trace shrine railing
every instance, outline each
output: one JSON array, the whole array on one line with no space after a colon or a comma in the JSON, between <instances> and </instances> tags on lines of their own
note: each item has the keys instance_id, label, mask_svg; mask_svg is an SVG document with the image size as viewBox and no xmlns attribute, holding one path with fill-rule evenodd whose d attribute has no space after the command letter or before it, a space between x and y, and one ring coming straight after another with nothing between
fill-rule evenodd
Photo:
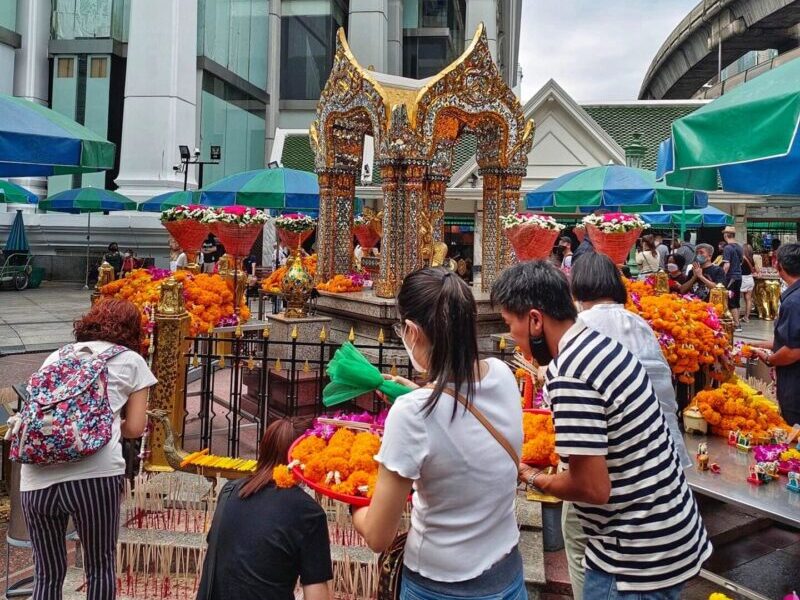
<instances>
[{"instance_id":1,"label":"shrine railing","mask_svg":"<svg viewBox=\"0 0 800 600\"><path fill-rule=\"evenodd\" d=\"M187 337L189 351L186 355L186 389L184 397L183 448L190 451L210 447L213 453L235 457L256 455L259 442L269 422L284 417L293 420L298 430L306 429L317 415L340 411L367 411L376 413L386 406L383 400L374 392L329 409L322 404L322 393L329 380L324 369L341 343L325 339L325 334L317 341L305 341L295 338L284 340L273 339L258 331L245 331L241 337L228 333ZM402 345L380 341L373 344L354 344L381 372L413 378L413 369ZM484 357L493 356L505 361L511 358L513 346L500 343L496 351L483 353Z\"/></svg>"}]
</instances>

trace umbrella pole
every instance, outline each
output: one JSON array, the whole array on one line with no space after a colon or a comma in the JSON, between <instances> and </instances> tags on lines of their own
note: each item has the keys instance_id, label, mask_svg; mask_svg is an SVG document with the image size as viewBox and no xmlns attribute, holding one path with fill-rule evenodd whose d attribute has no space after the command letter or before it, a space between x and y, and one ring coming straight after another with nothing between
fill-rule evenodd
<instances>
[{"instance_id":1,"label":"umbrella pole","mask_svg":"<svg viewBox=\"0 0 800 600\"><path fill-rule=\"evenodd\" d=\"M89 267L90 259L90 246L91 224L91 212L87 212L87 234L86 238L87 242L86 249L86 264L85 281L84 290L88 290L89 275L90 265Z\"/></svg>"},{"instance_id":2,"label":"umbrella pole","mask_svg":"<svg viewBox=\"0 0 800 600\"><path fill-rule=\"evenodd\" d=\"M684 239L685 234L686 222L686 210L685 206L686 200L685 196L686 192L685 188L682 197L682 204L681 223L680 230L681 240L682 244Z\"/></svg>"}]
</instances>

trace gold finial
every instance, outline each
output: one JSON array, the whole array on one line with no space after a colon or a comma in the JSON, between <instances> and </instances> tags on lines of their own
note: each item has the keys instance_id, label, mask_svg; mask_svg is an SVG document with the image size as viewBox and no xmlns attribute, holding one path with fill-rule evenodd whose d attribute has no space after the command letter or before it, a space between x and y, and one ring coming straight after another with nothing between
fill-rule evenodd
<instances>
[{"instance_id":1,"label":"gold finial","mask_svg":"<svg viewBox=\"0 0 800 600\"><path fill-rule=\"evenodd\" d=\"M519 345L516 345L514 348L514 352L521 352L521 349Z\"/></svg>"},{"instance_id":2,"label":"gold finial","mask_svg":"<svg viewBox=\"0 0 800 600\"><path fill-rule=\"evenodd\" d=\"M251 354L248 359L247 363L247 367L249 371L252 371L255 367L255 360L253 355Z\"/></svg>"},{"instance_id":3,"label":"gold finial","mask_svg":"<svg viewBox=\"0 0 800 600\"><path fill-rule=\"evenodd\" d=\"M195 351L193 355L192 362L192 367L195 368L199 367L200 364L199 357L196 351Z\"/></svg>"},{"instance_id":4,"label":"gold finial","mask_svg":"<svg viewBox=\"0 0 800 600\"><path fill-rule=\"evenodd\" d=\"M292 330L291 333L291 337L294 341L295 340L298 338L298 330L297 325L294 325Z\"/></svg>"},{"instance_id":5,"label":"gold finial","mask_svg":"<svg viewBox=\"0 0 800 600\"><path fill-rule=\"evenodd\" d=\"M390 371L390 375L395 378L398 374L398 371L396 363L396 359L392 359L392 363Z\"/></svg>"},{"instance_id":6,"label":"gold finial","mask_svg":"<svg viewBox=\"0 0 800 600\"><path fill-rule=\"evenodd\" d=\"M275 364L275 370L277 371L281 371L282 369L280 358L277 358Z\"/></svg>"},{"instance_id":7,"label":"gold finial","mask_svg":"<svg viewBox=\"0 0 800 600\"><path fill-rule=\"evenodd\" d=\"M506 340L504 336L501 336L501 337L498 344L498 348L502 351L506 349L507 345L507 344Z\"/></svg>"},{"instance_id":8,"label":"gold finial","mask_svg":"<svg viewBox=\"0 0 800 600\"><path fill-rule=\"evenodd\" d=\"M265 326L262 332L262 336L264 339L268 339L270 336L270 328L267 326Z\"/></svg>"},{"instance_id":9,"label":"gold finial","mask_svg":"<svg viewBox=\"0 0 800 600\"><path fill-rule=\"evenodd\" d=\"M379 344L384 344L385 342L385 337L383 328L380 328L377 340Z\"/></svg>"},{"instance_id":10,"label":"gold finial","mask_svg":"<svg viewBox=\"0 0 800 600\"><path fill-rule=\"evenodd\" d=\"M221 369L226 367L225 361L225 357L224 353L219 355L218 367Z\"/></svg>"},{"instance_id":11,"label":"gold finial","mask_svg":"<svg viewBox=\"0 0 800 600\"><path fill-rule=\"evenodd\" d=\"M308 373L311 371L308 359L306 359L303 366L303 371L304 373Z\"/></svg>"},{"instance_id":12,"label":"gold finial","mask_svg":"<svg viewBox=\"0 0 800 600\"><path fill-rule=\"evenodd\" d=\"M242 324L237 324L235 331L235 335L237 338L241 338L243 335L243 331L241 325Z\"/></svg>"},{"instance_id":13,"label":"gold finial","mask_svg":"<svg viewBox=\"0 0 800 600\"><path fill-rule=\"evenodd\" d=\"M321 330L319 338L322 343L326 342L327 338L327 334L324 325Z\"/></svg>"},{"instance_id":14,"label":"gold finial","mask_svg":"<svg viewBox=\"0 0 800 600\"><path fill-rule=\"evenodd\" d=\"M354 332L354 328L352 326L351 328L348 337L348 339L351 343L355 341L356 337Z\"/></svg>"}]
</instances>

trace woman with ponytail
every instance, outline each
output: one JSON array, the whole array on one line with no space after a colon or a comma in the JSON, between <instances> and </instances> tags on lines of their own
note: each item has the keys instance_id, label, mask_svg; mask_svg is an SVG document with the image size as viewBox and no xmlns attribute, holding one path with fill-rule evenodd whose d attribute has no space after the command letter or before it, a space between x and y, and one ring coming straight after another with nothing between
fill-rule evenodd
<instances>
[{"instance_id":1,"label":"woman with ponytail","mask_svg":"<svg viewBox=\"0 0 800 600\"><path fill-rule=\"evenodd\" d=\"M515 599L526 597L518 544L519 535L514 510L519 455L523 438L520 396L513 373L503 362L494 358L479 360L476 304L467 283L443 268L426 268L407 275L396 300L400 321L395 327L416 370L425 374L428 384L396 399L389 413L377 462L381 463L371 506L355 511L353 524L376 553L387 549L395 538L409 493L414 489L410 529L406 541L400 598L418 600L438 600L444 597Z\"/></svg>"},{"instance_id":2,"label":"woman with ponytail","mask_svg":"<svg viewBox=\"0 0 800 600\"><path fill-rule=\"evenodd\" d=\"M333 578L327 520L324 510L300 487L278 488L273 479L273 469L285 461L295 434L292 422L287 419L278 419L269 425L260 442L257 469L248 478L227 482L219 494L217 506L208 536L208 548L196 600L220 600L229 598L239 600L294 600L298 578L305 600L330 600L329 583Z\"/></svg>"}]
</instances>

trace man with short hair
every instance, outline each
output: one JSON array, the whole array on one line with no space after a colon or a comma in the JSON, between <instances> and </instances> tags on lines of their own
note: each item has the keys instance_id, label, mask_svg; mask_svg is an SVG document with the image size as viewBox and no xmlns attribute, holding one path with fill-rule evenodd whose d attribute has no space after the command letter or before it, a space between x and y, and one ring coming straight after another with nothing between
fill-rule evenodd
<instances>
[{"instance_id":1,"label":"man with short hair","mask_svg":"<svg viewBox=\"0 0 800 600\"><path fill-rule=\"evenodd\" d=\"M691 242L691 232L685 232L683 241L681 241L676 238L673 242L674 253L683 256L686 265L691 265L695 259L695 246Z\"/></svg>"},{"instance_id":2,"label":"man with short hair","mask_svg":"<svg viewBox=\"0 0 800 600\"><path fill-rule=\"evenodd\" d=\"M696 256L692 268L691 276L680 288L680 293L685 293L690 292L702 300L707 301L710 295L710 290L714 289L718 284L724 284L725 278L724 270L719 266L713 264L712 260L714 249L710 244L701 243L696 246Z\"/></svg>"},{"instance_id":3,"label":"man with short hair","mask_svg":"<svg viewBox=\"0 0 800 600\"><path fill-rule=\"evenodd\" d=\"M800 424L800 243L782 244L776 253L778 274L788 287L782 294L778 316L774 326L774 338L772 342L762 342L753 345L763 348L772 349L771 353L764 350L756 350L756 355L769 366L775 366L777 399L784 419L791 425Z\"/></svg>"},{"instance_id":4,"label":"man with short hair","mask_svg":"<svg viewBox=\"0 0 800 600\"><path fill-rule=\"evenodd\" d=\"M725 273L726 277L725 283L729 293L728 307L734 321L735 331L742 331L739 316L739 312L741 295L742 273L742 266L744 251L741 245L737 243L735 227L727 226L723 232L723 236L725 243L723 250L723 254L722 267Z\"/></svg>"},{"instance_id":5,"label":"man with short hair","mask_svg":"<svg viewBox=\"0 0 800 600\"><path fill-rule=\"evenodd\" d=\"M492 303L498 305L517 345L541 365L548 365L544 393L552 405L557 452L568 469L558 474L548 474L520 464L520 477L529 487L572 502L588 539L584 558L585 582L582 592L583 600L606 600L611 597L678 599L684 583L696 575L712 550L694 498L690 490L649 377L640 361L622 345L585 326L578 318L565 275L545 261L527 261L503 271L490 292Z\"/></svg>"}]
</instances>

